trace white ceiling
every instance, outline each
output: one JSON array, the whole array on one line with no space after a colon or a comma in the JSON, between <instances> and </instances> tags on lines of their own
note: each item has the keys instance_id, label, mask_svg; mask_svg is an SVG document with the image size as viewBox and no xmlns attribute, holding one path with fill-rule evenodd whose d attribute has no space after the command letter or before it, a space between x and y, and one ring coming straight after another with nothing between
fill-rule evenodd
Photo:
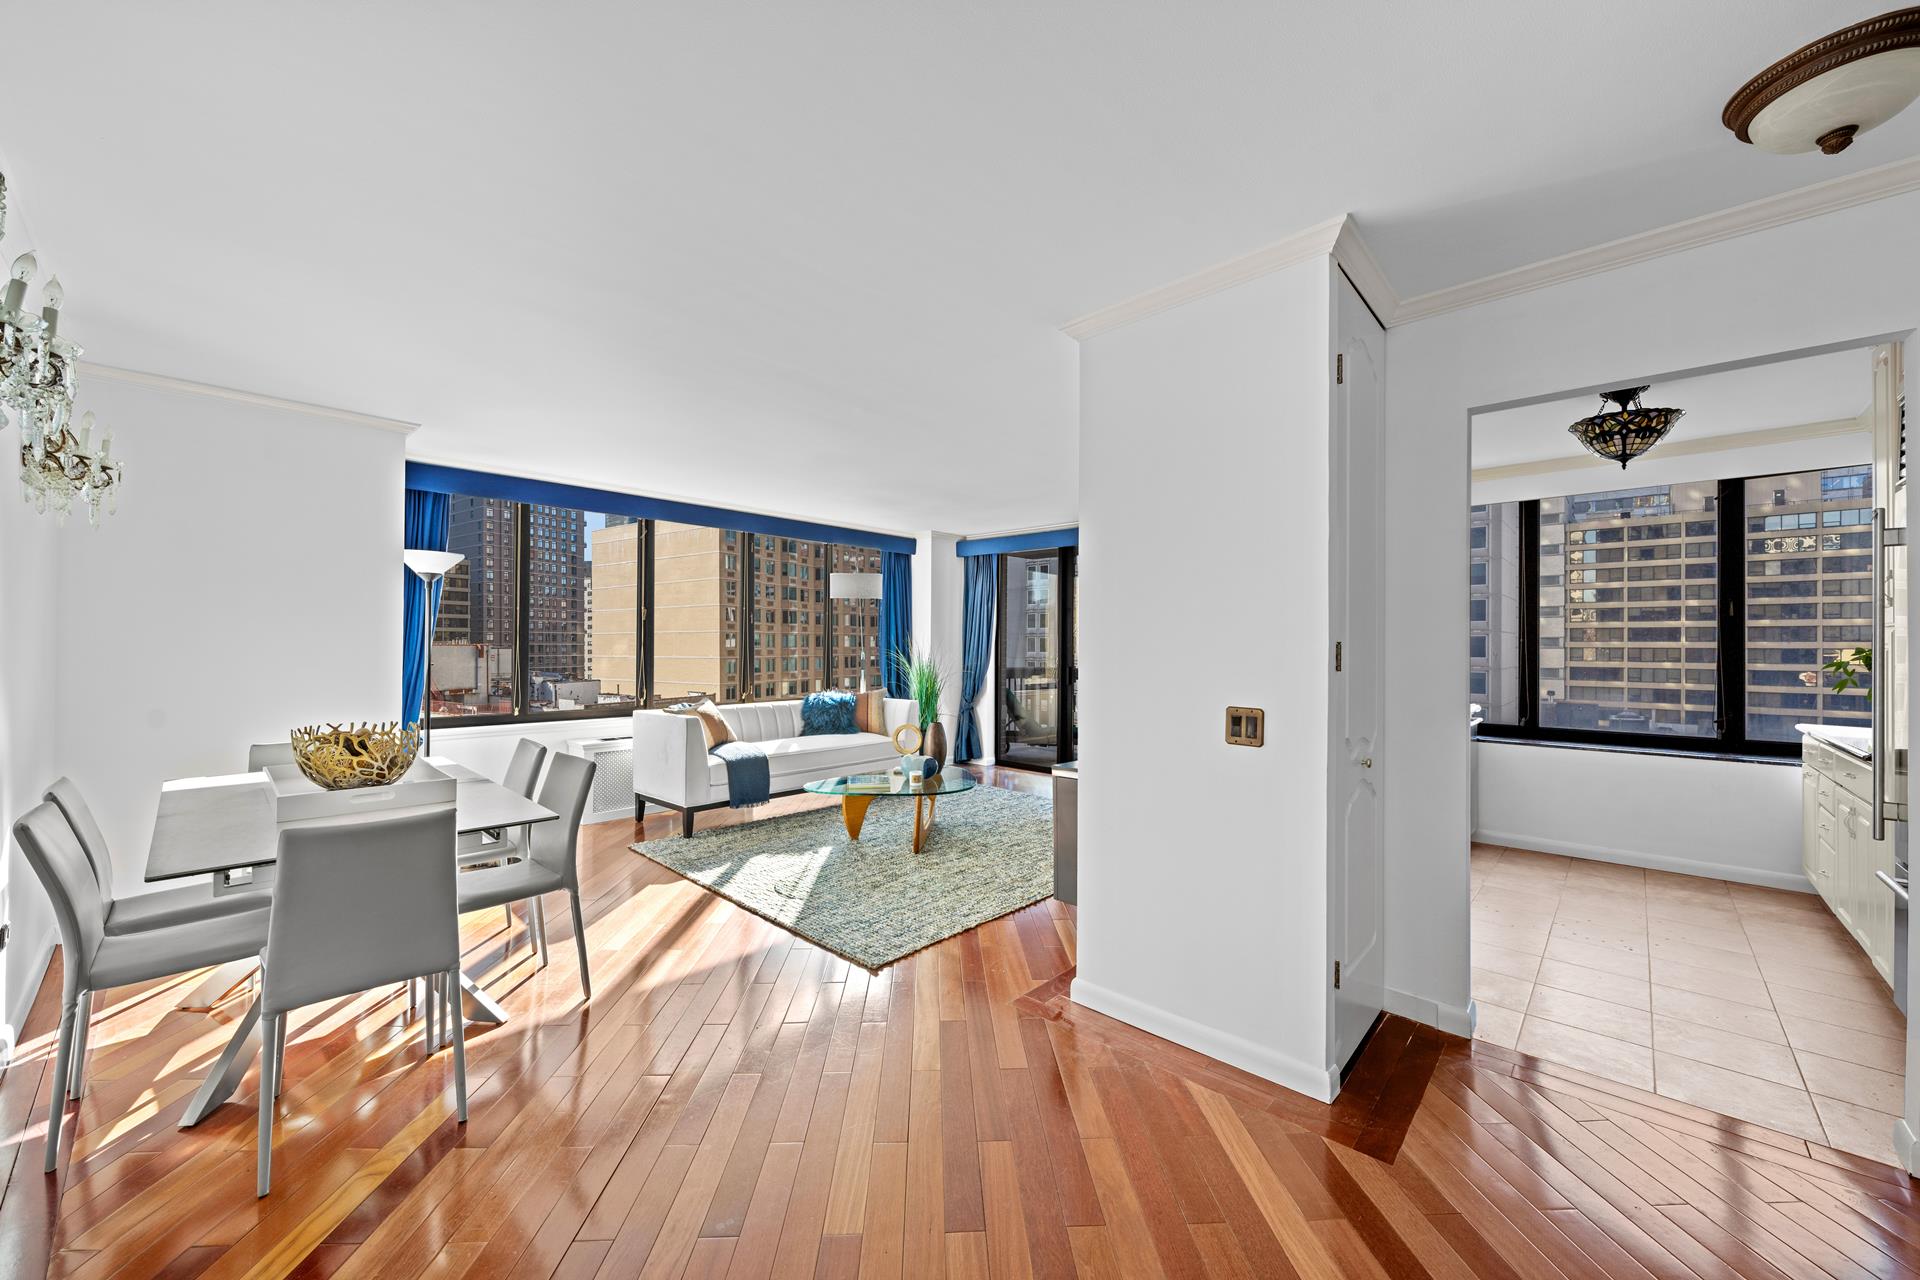
<instances>
[{"instance_id":1,"label":"white ceiling","mask_svg":"<svg viewBox=\"0 0 1920 1280\"><path fill-rule=\"evenodd\" d=\"M1642 399L1645 405L1682 408L1686 413L1672 429L1663 444L1857 418L1872 406L1873 391L1870 348L1856 349L1653 383ZM1473 416L1472 423L1472 465L1475 470L1551 460L1589 457L1567 429L1573 423L1603 409L1598 395L1585 394Z\"/></svg>"},{"instance_id":2,"label":"white ceiling","mask_svg":"<svg viewBox=\"0 0 1920 1280\"><path fill-rule=\"evenodd\" d=\"M1071 0L1040 5L367 3L16 5L7 17L4 162L42 258L69 286L68 328L98 361L424 423L410 448L425 457L896 529L997 530L1074 517L1077 369L1064 321L1349 211L1403 297L1920 152L1920 110L1910 111L1837 158L1767 156L1735 142L1718 121L1727 94L1772 59L1877 7L1831 0L1615 0L1607 5L1324 3L1161 4L1158 0ZM138 424L125 423L124 450L137 458Z\"/></svg>"}]
</instances>

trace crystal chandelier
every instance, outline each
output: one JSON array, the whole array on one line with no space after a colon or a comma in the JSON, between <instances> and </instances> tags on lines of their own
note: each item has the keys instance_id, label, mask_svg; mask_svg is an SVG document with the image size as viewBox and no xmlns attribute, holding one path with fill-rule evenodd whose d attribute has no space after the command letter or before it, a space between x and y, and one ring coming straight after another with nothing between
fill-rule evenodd
<instances>
[{"instance_id":1,"label":"crystal chandelier","mask_svg":"<svg viewBox=\"0 0 1920 1280\"><path fill-rule=\"evenodd\" d=\"M1599 393L1601 400L1617 406L1571 424L1569 430L1583 446L1598 457L1619 463L1624 469L1631 460L1644 454L1664 438L1685 411L1671 408L1644 408L1639 397L1650 388L1644 385Z\"/></svg>"},{"instance_id":2,"label":"crystal chandelier","mask_svg":"<svg viewBox=\"0 0 1920 1280\"><path fill-rule=\"evenodd\" d=\"M111 458L111 432L102 433L96 447L92 412L84 415L76 434L72 418L75 366L82 349L59 334L60 311L65 295L57 277L50 278L41 293L42 310L36 315L24 309L26 290L39 264L31 250L15 258L0 306L0 426L9 416L20 431L19 455L23 498L42 514L51 509L62 524L77 499L87 505L90 521L97 526L101 509L115 510L123 466ZM0 238L5 234L6 190L4 175L0 175Z\"/></svg>"}]
</instances>

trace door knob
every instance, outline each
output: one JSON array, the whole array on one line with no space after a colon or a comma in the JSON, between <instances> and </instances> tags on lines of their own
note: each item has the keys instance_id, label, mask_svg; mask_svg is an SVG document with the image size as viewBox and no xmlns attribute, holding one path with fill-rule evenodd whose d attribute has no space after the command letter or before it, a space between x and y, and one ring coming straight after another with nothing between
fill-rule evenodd
<instances>
[{"instance_id":1,"label":"door knob","mask_svg":"<svg viewBox=\"0 0 1920 1280\"><path fill-rule=\"evenodd\" d=\"M1361 760L1360 763L1363 768L1371 769L1373 766L1373 761L1371 757L1366 757Z\"/></svg>"}]
</instances>

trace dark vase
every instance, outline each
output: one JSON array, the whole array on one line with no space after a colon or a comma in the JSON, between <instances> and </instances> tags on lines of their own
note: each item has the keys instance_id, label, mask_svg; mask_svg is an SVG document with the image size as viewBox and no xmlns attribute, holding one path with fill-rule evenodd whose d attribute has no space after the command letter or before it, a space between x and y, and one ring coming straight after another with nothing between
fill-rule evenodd
<instances>
[{"instance_id":1,"label":"dark vase","mask_svg":"<svg viewBox=\"0 0 1920 1280\"><path fill-rule=\"evenodd\" d=\"M948 750L947 734L943 724L936 719L924 731L923 738L922 753L934 760L937 772L945 767L947 762Z\"/></svg>"}]
</instances>

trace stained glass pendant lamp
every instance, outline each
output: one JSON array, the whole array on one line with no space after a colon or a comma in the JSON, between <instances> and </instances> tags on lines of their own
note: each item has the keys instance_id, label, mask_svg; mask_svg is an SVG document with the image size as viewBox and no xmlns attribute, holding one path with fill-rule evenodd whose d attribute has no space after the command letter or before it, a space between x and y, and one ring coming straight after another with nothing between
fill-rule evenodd
<instances>
[{"instance_id":1,"label":"stained glass pendant lamp","mask_svg":"<svg viewBox=\"0 0 1920 1280\"><path fill-rule=\"evenodd\" d=\"M1600 392L1602 402L1616 406L1571 424L1569 430L1585 448L1600 458L1617 462L1624 468L1632 459L1642 456L1661 441L1685 412L1678 408L1644 408L1639 401L1649 386L1643 386Z\"/></svg>"}]
</instances>

